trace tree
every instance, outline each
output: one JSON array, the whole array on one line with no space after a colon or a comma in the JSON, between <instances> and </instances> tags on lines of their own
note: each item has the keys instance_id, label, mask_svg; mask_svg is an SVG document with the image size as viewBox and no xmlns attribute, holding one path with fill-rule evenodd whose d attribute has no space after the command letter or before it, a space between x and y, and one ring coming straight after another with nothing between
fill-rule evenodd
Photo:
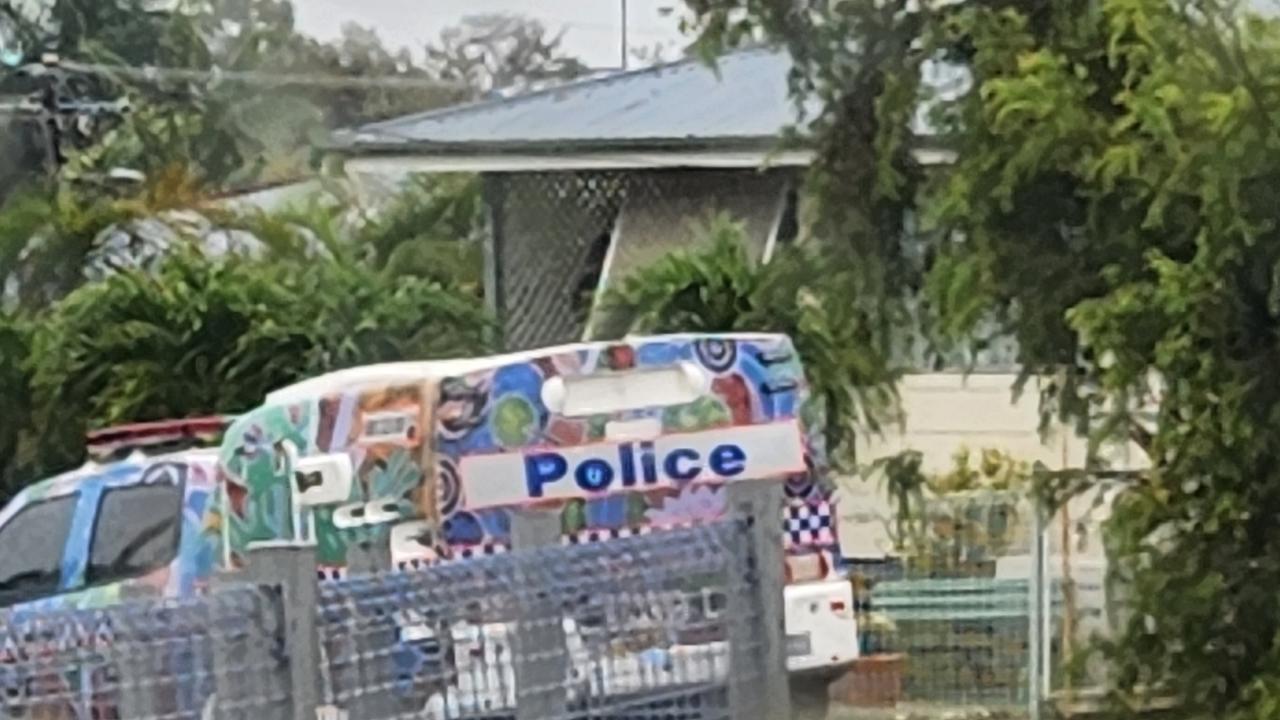
<instances>
[{"instance_id":1,"label":"tree","mask_svg":"<svg viewBox=\"0 0 1280 720\"><path fill-rule=\"evenodd\" d=\"M1225 0L1029 0L820 4L805 15L765 0L690 0L705 50L749 35L784 42L797 62L792 85L797 96L817 95L824 108L810 127L820 160L809 179L816 195L820 234L853 248L857 263L878 275L861 279L857 293L882 307L918 282L944 330L961 336L991 313L1017 338L1026 370L1057 376L1050 407L1093 427L1096 441L1133 439L1143 443L1153 463L1116 508L1108 533L1113 569L1130 588L1127 619L1115 641L1103 647L1115 664L1110 687L1118 700L1153 691L1175 696L1185 717L1270 718L1280 707L1280 621L1272 600L1280 588L1280 540L1271 521L1280 510L1280 459L1270 431L1280 414L1280 390L1272 370L1280 360L1280 239L1274 217L1279 189L1280 25ZM934 112L938 138L957 154L954 163L926 185L911 159L913 116L930 94L919 80L926 61L950 61L967 72L969 83ZM917 268L905 262L895 214L915 209L933 222L932 262ZM1156 424L1144 424L1134 410L1145 402L1156 406Z\"/></svg>"},{"instance_id":2,"label":"tree","mask_svg":"<svg viewBox=\"0 0 1280 720\"><path fill-rule=\"evenodd\" d=\"M865 351L874 331L861 308L852 303L836 302L853 279L850 273L823 268L821 258L802 248L785 247L767 265L753 261L746 252L742 227L721 214L701 231L707 236L703 251L674 253L630 275L603 299L601 337L620 337L629 332L698 332L769 331L789 334L804 364L815 402L810 409L809 423L825 428L828 453L836 463L848 466L853 462L856 428L877 429L895 400L892 390L893 370L878 353Z\"/></svg>"},{"instance_id":3,"label":"tree","mask_svg":"<svg viewBox=\"0 0 1280 720\"><path fill-rule=\"evenodd\" d=\"M107 197L80 194L68 186L48 194L38 190L28 190L12 197L0 209L0 298L0 306L41 307L64 295L84 282L85 259L92 251L100 232L108 226L132 216L130 210Z\"/></svg>"},{"instance_id":4,"label":"tree","mask_svg":"<svg viewBox=\"0 0 1280 720\"><path fill-rule=\"evenodd\" d=\"M580 60L564 55L560 47L561 35L548 37L546 28L538 21L514 15L486 14L465 17L459 25L443 31L437 44L427 47L427 64L440 79L461 82L483 93L492 91L515 92L532 89L548 82L565 81L587 73L588 69Z\"/></svg>"},{"instance_id":5,"label":"tree","mask_svg":"<svg viewBox=\"0 0 1280 720\"><path fill-rule=\"evenodd\" d=\"M26 362L29 355L30 325L21 319L5 313L0 313L0 406L6 410L0 421L0 503L18 490L30 464L33 460L25 443L29 436L25 429L29 427L31 408L30 385L30 369Z\"/></svg>"},{"instance_id":6,"label":"tree","mask_svg":"<svg viewBox=\"0 0 1280 720\"><path fill-rule=\"evenodd\" d=\"M479 196L473 178L418 178L403 197L394 196L383 212L362 219L342 203L318 203L272 212L231 208L205 203L194 179L175 168L135 192L114 195L80 192L65 183L52 199L34 192L12 199L0 215L0 278L14 313L0 312L0 397L7 414L0 422L0 499L35 478L74 465L82 455L83 430L106 423L235 410L258 399L270 387L329 368L392 359L481 353L494 330L482 309L478 244L472 240Z\"/></svg>"},{"instance_id":7,"label":"tree","mask_svg":"<svg viewBox=\"0 0 1280 720\"><path fill-rule=\"evenodd\" d=\"M390 118L464 101L473 96L478 89L439 77L420 65L406 47L393 51L387 47L373 30L353 23L343 24L341 38L331 43L313 42L314 63L319 71L353 79L370 78L416 81L416 85L354 87L313 92L313 102L325 110L328 126L334 128L350 127L362 123Z\"/></svg>"},{"instance_id":8,"label":"tree","mask_svg":"<svg viewBox=\"0 0 1280 720\"><path fill-rule=\"evenodd\" d=\"M44 156L41 150L41 144L36 132L36 127L17 118L14 113L0 109L0 158L5 158L0 163L0 206L6 201L12 191L38 171Z\"/></svg>"},{"instance_id":9,"label":"tree","mask_svg":"<svg viewBox=\"0 0 1280 720\"><path fill-rule=\"evenodd\" d=\"M153 269L175 248L196 246L213 255L231 254L280 262L308 262L317 257L343 257L386 275L426 278L480 298L483 291L482 212L478 177L466 175L412 175L388 195L366 208L339 183L324 183L317 195L303 204L270 211L215 202L201 189L201 180L171 165L137 188L106 188L79 182L54 183L51 190L33 189L18 194L0 208L0 307L34 310L50 304L83 284L125 269Z\"/></svg>"},{"instance_id":10,"label":"tree","mask_svg":"<svg viewBox=\"0 0 1280 720\"><path fill-rule=\"evenodd\" d=\"M468 96L470 88L441 82L413 63L407 51L390 52L372 31L349 25L337 43L322 43L298 33L289 0L182 0L162 8L144 0L57 0L46 5L0 0L0 31L23 37L26 60L35 60L43 50L55 51L67 62L67 103L132 97L135 111L102 126L74 157L68 174L100 173L118 165L152 173L175 163L188 165L213 187L237 186L251 181L289 179L309 171L317 160L316 151L332 128L455 102ZM85 63L111 68L82 70Z\"/></svg>"},{"instance_id":11,"label":"tree","mask_svg":"<svg viewBox=\"0 0 1280 720\"><path fill-rule=\"evenodd\" d=\"M0 372L7 393L10 374L19 377L21 368L30 373L31 421L19 433L38 446L38 465L25 476L73 467L83 456L83 436L88 429L117 423L242 411L258 403L269 390L328 370L394 360L468 356L486 351L493 327L478 298L451 286L407 276L388 277L341 258L299 263L242 258L212 259L191 248L172 253L156 272L126 271L78 289L39 317L24 365L12 370L7 353ZM20 349L21 335L0 329L0 347ZM15 433L7 422L0 425L0 444Z\"/></svg>"},{"instance_id":12,"label":"tree","mask_svg":"<svg viewBox=\"0 0 1280 720\"><path fill-rule=\"evenodd\" d=\"M368 249L372 265L388 273L415 275L443 282L452 281L478 295L483 291L483 236L484 219L479 177L472 175L433 175L411 175L388 202L377 208L357 232L356 246Z\"/></svg>"}]
</instances>

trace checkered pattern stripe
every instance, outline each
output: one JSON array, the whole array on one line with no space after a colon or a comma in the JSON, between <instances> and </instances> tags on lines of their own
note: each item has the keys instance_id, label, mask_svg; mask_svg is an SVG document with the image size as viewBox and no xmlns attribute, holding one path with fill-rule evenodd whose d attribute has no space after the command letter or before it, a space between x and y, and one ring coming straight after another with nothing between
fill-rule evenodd
<instances>
[{"instance_id":1,"label":"checkered pattern stripe","mask_svg":"<svg viewBox=\"0 0 1280 720\"><path fill-rule=\"evenodd\" d=\"M416 558L408 560L403 560L396 563L396 568L403 572L407 572L426 569L438 564L439 560L423 558Z\"/></svg>"},{"instance_id":2,"label":"checkered pattern stripe","mask_svg":"<svg viewBox=\"0 0 1280 720\"><path fill-rule=\"evenodd\" d=\"M681 524L670 524L657 526L651 525L617 528L603 528L589 529L561 536L561 544L567 546L594 543L648 535L655 532L679 529L691 527L693 523L685 523Z\"/></svg>"},{"instance_id":3,"label":"checkered pattern stripe","mask_svg":"<svg viewBox=\"0 0 1280 720\"><path fill-rule=\"evenodd\" d=\"M451 546L447 548L438 548L435 557L414 558L397 562L396 566L398 570L406 572L425 569L443 563L504 554L510 550L509 545L499 542L490 542L471 545L463 545Z\"/></svg>"},{"instance_id":4,"label":"checkered pattern stripe","mask_svg":"<svg viewBox=\"0 0 1280 720\"><path fill-rule=\"evenodd\" d=\"M830 502L806 502L792 503L787 507L783 522L784 544L789 548L824 546L836 544L834 515Z\"/></svg>"},{"instance_id":5,"label":"checkered pattern stripe","mask_svg":"<svg viewBox=\"0 0 1280 720\"><path fill-rule=\"evenodd\" d=\"M461 560L498 555L507 553L510 549L508 545L504 543L491 542L473 545L459 546L451 547L452 559Z\"/></svg>"},{"instance_id":6,"label":"checkered pattern stripe","mask_svg":"<svg viewBox=\"0 0 1280 720\"><path fill-rule=\"evenodd\" d=\"M647 535L653 532L653 527L639 526L641 527L606 528L590 529L563 535L561 539L561 544L567 546L604 542L626 538Z\"/></svg>"},{"instance_id":7,"label":"checkered pattern stripe","mask_svg":"<svg viewBox=\"0 0 1280 720\"><path fill-rule=\"evenodd\" d=\"M804 549L835 545L835 517L830 502L810 502L800 501L788 505L783 522L784 544L787 549ZM651 525L617 528L596 528L563 535L560 544L567 546L581 545L648 535L660 531L690 527L692 522L658 526ZM422 570L438 563L504 554L511 550L507 543L490 542L449 547L447 560L442 553L440 560L424 558L401 561L395 564L400 571ZM321 567L318 576L323 582L343 579L348 575L344 567Z\"/></svg>"},{"instance_id":8,"label":"checkered pattern stripe","mask_svg":"<svg viewBox=\"0 0 1280 720\"><path fill-rule=\"evenodd\" d=\"M317 574L319 581L326 582L339 581L347 577L347 571L345 567L329 566L319 566L317 569Z\"/></svg>"}]
</instances>

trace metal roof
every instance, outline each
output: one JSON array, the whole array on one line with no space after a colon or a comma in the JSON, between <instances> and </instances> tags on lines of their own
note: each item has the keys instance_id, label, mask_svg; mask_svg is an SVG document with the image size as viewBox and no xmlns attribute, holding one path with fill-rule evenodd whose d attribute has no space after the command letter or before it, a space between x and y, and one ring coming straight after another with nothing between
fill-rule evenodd
<instances>
[{"instance_id":1,"label":"metal roof","mask_svg":"<svg viewBox=\"0 0 1280 720\"><path fill-rule=\"evenodd\" d=\"M788 96L787 75L792 62L785 51L755 47L722 56L714 70L696 59L581 80L526 94L441 109L370 124L337 135L338 144L356 151L473 150L479 147L518 149L564 147L590 148L753 145L775 145L779 134L798 120L795 104Z\"/></svg>"}]
</instances>

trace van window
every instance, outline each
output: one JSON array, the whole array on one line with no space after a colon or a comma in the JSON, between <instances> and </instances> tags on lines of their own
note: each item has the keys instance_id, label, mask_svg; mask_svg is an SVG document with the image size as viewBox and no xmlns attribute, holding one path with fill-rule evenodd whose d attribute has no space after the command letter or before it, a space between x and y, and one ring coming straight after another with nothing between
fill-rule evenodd
<instances>
[{"instance_id":1,"label":"van window","mask_svg":"<svg viewBox=\"0 0 1280 720\"><path fill-rule=\"evenodd\" d=\"M173 560L177 554L182 513L182 488L171 483L110 489L103 494L90 547L89 565L86 569L86 583L90 585L136 577L164 566Z\"/></svg>"},{"instance_id":2,"label":"van window","mask_svg":"<svg viewBox=\"0 0 1280 720\"><path fill-rule=\"evenodd\" d=\"M75 511L78 496L74 494L32 504L16 513L0 530L0 605L8 605L58 593L60 588L61 567L65 545Z\"/></svg>"}]
</instances>

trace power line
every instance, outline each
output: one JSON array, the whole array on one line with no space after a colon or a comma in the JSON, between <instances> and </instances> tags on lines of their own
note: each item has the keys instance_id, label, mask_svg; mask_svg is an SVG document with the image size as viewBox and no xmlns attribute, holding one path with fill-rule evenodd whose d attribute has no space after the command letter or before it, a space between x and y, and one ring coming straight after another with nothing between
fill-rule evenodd
<instances>
[{"instance_id":1,"label":"power line","mask_svg":"<svg viewBox=\"0 0 1280 720\"><path fill-rule=\"evenodd\" d=\"M252 71L203 70L149 66L134 66L64 61L60 64L64 69L74 72L154 82L168 81L227 82L264 86L303 86L337 88L357 88L471 90L470 86L463 82L424 78L392 77L359 77L312 73L275 73Z\"/></svg>"}]
</instances>

